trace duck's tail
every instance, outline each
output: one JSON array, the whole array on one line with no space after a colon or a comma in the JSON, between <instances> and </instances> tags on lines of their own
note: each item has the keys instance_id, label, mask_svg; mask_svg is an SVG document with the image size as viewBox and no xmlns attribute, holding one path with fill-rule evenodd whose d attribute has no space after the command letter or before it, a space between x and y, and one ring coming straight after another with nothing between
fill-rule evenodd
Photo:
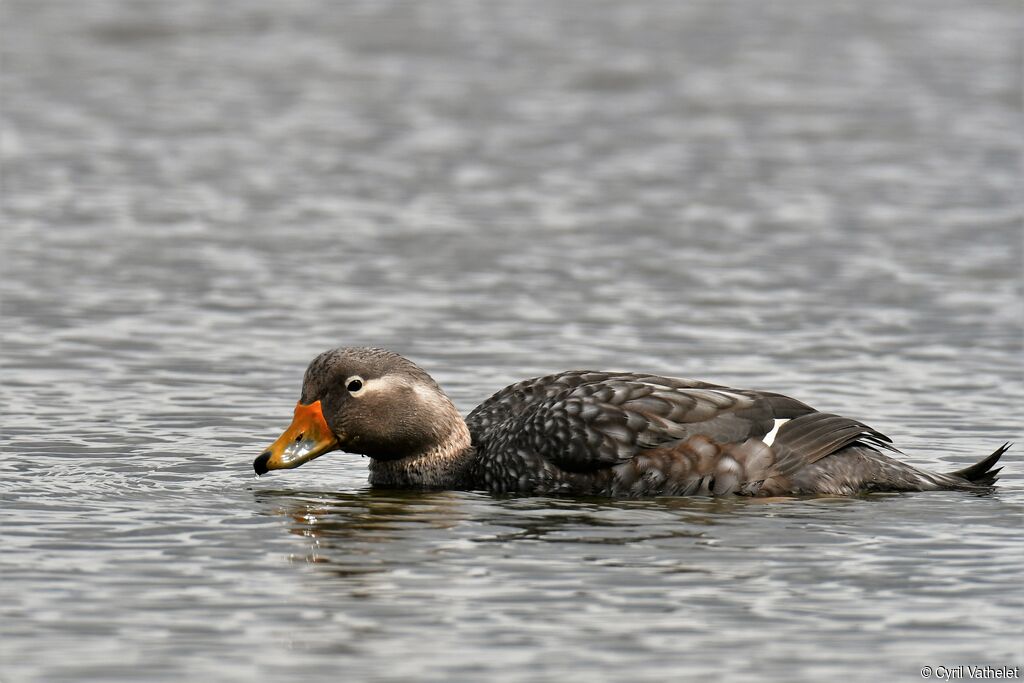
<instances>
[{"instance_id":1,"label":"duck's tail","mask_svg":"<svg viewBox=\"0 0 1024 683\"><path fill-rule=\"evenodd\" d=\"M974 486L986 487L994 485L1002 468L994 468L1002 456L1013 444L1005 443L991 454L977 463L966 468L946 474L946 476L961 479Z\"/></svg>"},{"instance_id":2,"label":"duck's tail","mask_svg":"<svg viewBox=\"0 0 1024 683\"><path fill-rule=\"evenodd\" d=\"M938 490L991 491L1001 469L994 467L1011 444L1005 444L978 463L954 472L940 473L921 469L883 453L873 446L855 443L830 456L821 459L793 473L787 483L789 492L849 495L870 492L906 492Z\"/></svg>"}]
</instances>

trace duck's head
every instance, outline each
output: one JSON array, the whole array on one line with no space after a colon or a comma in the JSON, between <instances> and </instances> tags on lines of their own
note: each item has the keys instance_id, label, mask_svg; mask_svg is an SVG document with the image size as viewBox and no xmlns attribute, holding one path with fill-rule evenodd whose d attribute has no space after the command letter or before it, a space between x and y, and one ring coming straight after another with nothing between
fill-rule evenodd
<instances>
[{"instance_id":1,"label":"duck's head","mask_svg":"<svg viewBox=\"0 0 1024 683\"><path fill-rule=\"evenodd\" d=\"M294 468L333 450L362 454L381 461L396 460L428 453L450 438L453 432L465 429L465 424L451 401L428 374L406 358L387 350L371 348L339 348L321 354L311 362L305 373L300 400L296 406L292 423L276 441L253 462L257 475L275 469Z\"/></svg>"}]
</instances>

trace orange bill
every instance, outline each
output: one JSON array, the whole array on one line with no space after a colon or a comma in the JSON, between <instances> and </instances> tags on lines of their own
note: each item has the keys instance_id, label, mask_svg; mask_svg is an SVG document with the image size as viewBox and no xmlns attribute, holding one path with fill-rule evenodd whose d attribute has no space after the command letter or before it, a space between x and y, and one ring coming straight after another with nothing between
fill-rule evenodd
<instances>
[{"instance_id":1,"label":"orange bill","mask_svg":"<svg viewBox=\"0 0 1024 683\"><path fill-rule=\"evenodd\" d=\"M273 444L256 459L253 464L255 472L260 475L274 469L295 468L325 453L338 449L340 445L339 441L327 424L323 416L320 400L307 405L297 403L292 423Z\"/></svg>"}]
</instances>

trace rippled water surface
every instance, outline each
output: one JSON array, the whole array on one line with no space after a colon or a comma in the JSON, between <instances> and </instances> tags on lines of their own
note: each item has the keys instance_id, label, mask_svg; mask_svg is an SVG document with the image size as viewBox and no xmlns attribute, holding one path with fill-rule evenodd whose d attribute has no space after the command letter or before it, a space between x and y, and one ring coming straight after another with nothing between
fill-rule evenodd
<instances>
[{"instance_id":1,"label":"rippled water surface","mask_svg":"<svg viewBox=\"0 0 1024 683\"><path fill-rule=\"evenodd\" d=\"M788 393L825 409L863 419L893 437L914 463L949 471L979 458L1006 440L1022 441L1021 7L1019 2L518 2L514 3L5 1L0 6L2 421L0 564L0 681L632 680L918 680L921 666L1022 665L1024 450L1011 449L999 491L987 496L952 493L777 501L690 499L612 501L368 490L365 460L339 453L255 481L250 462L289 420L306 362L321 350L344 343L390 346L429 369L465 412L502 385L533 374L579 367L654 371Z\"/></svg>"}]
</instances>

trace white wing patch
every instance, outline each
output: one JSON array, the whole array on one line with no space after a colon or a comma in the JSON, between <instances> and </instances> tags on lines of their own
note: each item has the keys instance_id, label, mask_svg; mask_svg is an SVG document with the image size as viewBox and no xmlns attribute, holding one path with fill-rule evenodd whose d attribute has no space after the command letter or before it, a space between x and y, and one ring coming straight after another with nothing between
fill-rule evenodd
<instances>
[{"instance_id":1,"label":"white wing patch","mask_svg":"<svg viewBox=\"0 0 1024 683\"><path fill-rule=\"evenodd\" d=\"M762 438L762 440L767 446L771 446L774 442L781 427L790 420L788 419L774 419L774 425L771 431Z\"/></svg>"}]
</instances>

